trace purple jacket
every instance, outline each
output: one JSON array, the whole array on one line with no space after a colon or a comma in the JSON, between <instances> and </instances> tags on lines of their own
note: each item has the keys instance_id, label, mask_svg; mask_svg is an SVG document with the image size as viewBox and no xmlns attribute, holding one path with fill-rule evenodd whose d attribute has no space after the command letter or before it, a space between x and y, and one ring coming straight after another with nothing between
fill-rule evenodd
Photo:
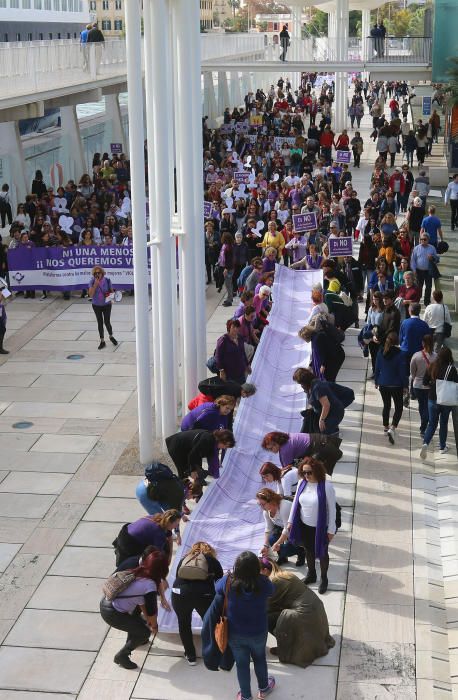
<instances>
[{"instance_id":1,"label":"purple jacket","mask_svg":"<svg viewBox=\"0 0 458 700\"><path fill-rule=\"evenodd\" d=\"M227 333L218 339L215 354L216 365L218 369L226 371L226 378L234 380L242 384L245 380L245 371L248 365L245 353L243 337L239 336L236 344L230 339Z\"/></svg>"},{"instance_id":2,"label":"purple jacket","mask_svg":"<svg viewBox=\"0 0 458 700\"><path fill-rule=\"evenodd\" d=\"M227 429L228 425L228 416L222 416L219 411L217 406L212 402L206 402L198 406L185 415L181 423L181 430L184 431L198 429L205 429L211 431L219 429Z\"/></svg>"},{"instance_id":3,"label":"purple jacket","mask_svg":"<svg viewBox=\"0 0 458 700\"><path fill-rule=\"evenodd\" d=\"M289 433L289 440L280 448L279 453L280 461L283 467L290 465L294 459L302 457L307 454L310 444L310 435L306 433Z\"/></svg>"}]
</instances>

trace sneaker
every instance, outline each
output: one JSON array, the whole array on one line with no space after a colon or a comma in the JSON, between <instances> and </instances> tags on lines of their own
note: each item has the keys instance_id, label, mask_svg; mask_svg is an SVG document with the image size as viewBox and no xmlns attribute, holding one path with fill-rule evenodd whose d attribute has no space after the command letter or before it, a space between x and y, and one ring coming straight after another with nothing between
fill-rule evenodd
<instances>
[{"instance_id":1,"label":"sneaker","mask_svg":"<svg viewBox=\"0 0 458 700\"><path fill-rule=\"evenodd\" d=\"M232 301L225 300L222 304L225 308L226 307L232 306Z\"/></svg>"},{"instance_id":2,"label":"sneaker","mask_svg":"<svg viewBox=\"0 0 458 700\"><path fill-rule=\"evenodd\" d=\"M439 450L441 454L447 454L449 450L449 448L447 445L445 446Z\"/></svg>"},{"instance_id":3,"label":"sneaker","mask_svg":"<svg viewBox=\"0 0 458 700\"><path fill-rule=\"evenodd\" d=\"M236 700L253 700L252 697L248 698L243 698L241 691L238 691L236 698Z\"/></svg>"},{"instance_id":4,"label":"sneaker","mask_svg":"<svg viewBox=\"0 0 458 700\"><path fill-rule=\"evenodd\" d=\"M387 431L388 438L391 444L394 444L395 442L394 437L395 433L395 429L396 428L392 427Z\"/></svg>"},{"instance_id":5,"label":"sneaker","mask_svg":"<svg viewBox=\"0 0 458 700\"><path fill-rule=\"evenodd\" d=\"M103 340L101 340L99 344L98 349L100 350L106 347L106 342Z\"/></svg>"},{"instance_id":6,"label":"sneaker","mask_svg":"<svg viewBox=\"0 0 458 700\"><path fill-rule=\"evenodd\" d=\"M422 460L426 459L428 446L426 443L423 443L422 447L420 451L420 457Z\"/></svg>"},{"instance_id":7,"label":"sneaker","mask_svg":"<svg viewBox=\"0 0 458 700\"><path fill-rule=\"evenodd\" d=\"M189 655L189 656L185 654L185 658L190 666L195 666L196 664L196 657L194 656Z\"/></svg>"},{"instance_id":8,"label":"sneaker","mask_svg":"<svg viewBox=\"0 0 458 700\"><path fill-rule=\"evenodd\" d=\"M259 691L257 697L260 700L262 700L270 694L274 689L276 684L275 682L275 678L273 677L269 677L268 680L268 685L266 689L260 690Z\"/></svg>"},{"instance_id":9,"label":"sneaker","mask_svg":"<svg viewBox=\"0 0 458 700\"><path fill-rule=\"evenodd\" d=\"M384 434L387 434L389 430L390 429L386 427L385 426L383 430Z\"/></svg>"},{"instance_id":10,"label":"sneaker","mask_svg":"<svg viewBox=\"0 0 458 700\"><path fill-rule=\"evenodd\" d=\"M40 301L46 300L47 298L47 294L43 293L41 297L40 296Z\"/></svg>"},{"instance_id":11,"label":"sneaker","mask_svg":"<svg viewBox=\"0 0 458 700\"><path fill-rule=\"evenodd\" d=\"M118 345L118 341L112 336L109 337L111 338L109 338L111 342L114 346L117 346Z\"/></svg>"}]
</instances>

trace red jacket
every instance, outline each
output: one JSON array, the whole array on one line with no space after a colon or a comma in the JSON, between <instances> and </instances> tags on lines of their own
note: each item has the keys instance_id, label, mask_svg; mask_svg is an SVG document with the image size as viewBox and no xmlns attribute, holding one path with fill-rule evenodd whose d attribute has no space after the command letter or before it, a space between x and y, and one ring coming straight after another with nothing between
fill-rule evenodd
<instances>
[{"instance_id":1,"label":"red jacket","mask_svg":"<svg viewBox=\"0 0 458 700\"><path fill-rule=\"evenodd\" d=\"M188 408L190 411L197 407L197 406L201 405L205 403L209 403L214 401L214 397L204 395L203 393L200 393L192 399L191 400L188 404Z\"/></svg>"},{"instance_id":2,"label":"red jacket","mask_svg":"<svg viewBox=\"0 0 458 700\"><path fill-rule=\"evenodd\" d=\"M401 195L404 194L406 185L405 180L401 173L400 173L394 172L389 179L389 188L394 192L394 184L398 179L400 182L400 190Z\"/></svg>"},{"instance_id":3,"label":"red jacket","mask_svg":"<svg viewBox=\"0 0 458 700\"><path fill-rule=\"evenodd\" d=\"M332 131L323 131L323 132L320 137L320 145L323 147L332 147L333 145L334 139L334 135Z\"/></svg>"}]
</instances>

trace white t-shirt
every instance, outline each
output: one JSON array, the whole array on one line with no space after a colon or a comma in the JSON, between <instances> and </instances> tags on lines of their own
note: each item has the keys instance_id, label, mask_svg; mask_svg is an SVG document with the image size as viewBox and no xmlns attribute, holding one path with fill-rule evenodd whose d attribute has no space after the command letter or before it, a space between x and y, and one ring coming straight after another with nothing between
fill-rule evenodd
<instances>
[{"instance_id":1,"label":"white t-shirt","mask_svg":"<svg viewBox=\"0 0 458 700\"><path fill-rule=\"evenodd\" d=\"M285 530L288 520L292 505L292 501L282 500L276 514L272 516L268 511L264 510L263 513L265 521L266 527L265 532L268 533L272 532L274 526L282 527L286 535L287 530Z\"/></svg>"},{"instance_id":2,"label":"white t-shirt","mask_svg":"<svg viewBox=\"0 0 458 700\"><path fill-rule=\"evenodd\" d=\"M288 176L283 180L289 185L287 186L292 187L296 185L296 183L298 183L300 182L300 178L297 176Z\"/></svg>"},{"instance_id":3,"label":"white t-shirt","mask_svg":"<svg viewBox=\"0 0 458 700\"><path fill-rule=\"evenodd\" d=\"M300 516L302 522L311 527L316 527L318 519L318 502L317 483L307 483L306 487L299 496ZM330 534L335 534L336 530L335 522L336 518L336 500L334 488L330 480L326 479L325 484L327 511L327 529Z\"/></svg>"}]
</instances>

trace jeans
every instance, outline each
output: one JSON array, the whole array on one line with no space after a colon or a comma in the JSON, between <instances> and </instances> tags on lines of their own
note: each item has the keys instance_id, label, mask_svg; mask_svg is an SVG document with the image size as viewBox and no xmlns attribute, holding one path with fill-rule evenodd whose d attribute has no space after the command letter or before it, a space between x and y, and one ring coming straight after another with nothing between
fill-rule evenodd
<instances>
[{"instance_id":1,"label":"jeans","mask_svg":"<svg viewBox=\"0 0 458 700\"><path fill-rule=\"evenodd\" d=\"M279 558L287 558L295 554L299 554L300 547L295 546L293 543L288 540L281 545L278 554ZM278 526L274 526L273 530L269 537L269 543L271 547L280 537L284 529Z\"/></svg>"},{"instance_id":2,"label":"jeans","mask_svg":"<svg viewBox=\"0 0 458 700\"><path fill-rule=\"evenodd\" d=\"M458 199L451 199L450 201L451 213L451 227L453 231L456 225L457 227L458 225Z\"/></svg>"},{"instance_id":3,"label":"jeans","mask_svg":"<svg viewBox=\"0 0 458 700\"><path fill-rule=\"evenodd\" d=\"M104 323L110 337L112 336L112 327L110 321L112 307L111 302L103 306L93 304L92 307L97 319L98 329L99 334L101 341L104 337Z\"/></svg>"},{"instance_id":4,"label":"jeans","mask_svg":"<svg viewBox=\"0 0 458 700\"><path fill-rule=\"evenodd\" d=\"M179 631L180 636L186 656L191 659L196 658L196 652L193 639L191 623L193 610L196 610L199 615L202 619L213 601L214 594L199 595L197 594L189 595L177 594L172 592L171 602L178 619Z\"/></svg>"},{"instance_id":5,"label":"jeans","mask_svg":"<svg viewBox=\"0 0 458 700\"><path fill-rule=\"evenodd\" d=\"M382 418L384 427L388 427L390 424L390 420L391 400L393 400L394 408L394 412L392 420L392 426L396 428L401 418L403 411L403 387L391 386L393 387L385 386L379 386L379 390L382 398L383 404Z\"/></svg>"},{"instance_id":6,"label":"jeans","mask_svg":"<svg viewBox=\"0 0 458 700\"><path fill-rule=\"evenodd\" d=\"M429 419L424 438L424 443L429 445L436 430L439 422L439 443L440 449L445 449L448 430L448 421L452 408L451 406L439 405L435 400L428 399L428 407Z\"/></svg>"},{"instance_id":7,"label":"jeans","mask_svg":"<svg viewBox=\"0 0 458 700\"><path fill-rule=\"evenodd\" d=\"M158 513L162 513L169 508L166 504L162 505L157 501L154 501L149 498L147 494L147 487L143 480L137 485L136 492L136 497L139 502L143 507L149 515L154 515Z\"/></svg>"},{"instance_id":8,"label":"jeans","mask_svg":"<svg viewBox=\"0 0 458 700\"><path fill-rule=\"evenodd\" d=\"M407 164L413 167L413 161L414 151L406 150L405 153Z\"/></svg>"},{"instance_id":9,"label":"jeans","mask_svg":"<svg viewBox=\"0 0 458 700\"><path fill-rule=\"evenodd\" d=\"M422 389L414 388L413 392L418 401L418 408L420 416L421 423L420 424L420 433L423 434L425 433L428 423L429 418L428 405L428 389Z\"/></svg>"},{"instance_id":10,"label":"jeans","mask_svg":"<svg viewBox=\"0 0 458 700\"><path fill-rule=\"evenodd\" d=\"M267 632L255 636L247 637L229 633L229 645L231 649L235 660L237 671L237 675L241 692L242 700L247 700L251 698L250 660L252 659L259 690L265 690L268 686L268 675L266 655L266 650Z\"/></svg>"}]
</instances>

